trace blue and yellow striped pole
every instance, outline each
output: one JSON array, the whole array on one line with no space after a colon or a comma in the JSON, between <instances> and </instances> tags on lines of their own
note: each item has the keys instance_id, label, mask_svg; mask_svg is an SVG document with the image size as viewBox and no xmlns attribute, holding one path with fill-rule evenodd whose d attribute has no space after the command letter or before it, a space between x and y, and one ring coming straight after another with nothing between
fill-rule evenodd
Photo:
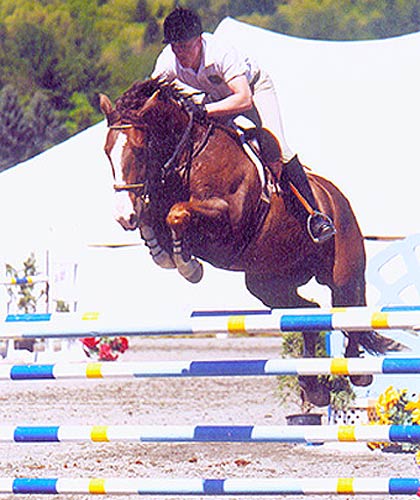
<instances>
[{"instance_id":1,"label":"blue and yellow striped pole","mask_svg":"<svg viewBox=\"0 0 420 500\"><path fill-rule=\"evenodd\" d=\"M302 376L317 375L400 374L420 374L420 358L414 358L371 357L369 358L313 358L291 359L274 358L270 359L249 359L229 360L146 361L111 363L103 362L81 363L30 364L24 365L0 364L0 381L75 379L127 378L166 377L209 377L232 376L274 376L291 375Z\"/></svg>"},{"instance_id":2,"label":"blue and yellow striped pole","mask_svg":"<svg viewBox=\"0 0 420 500\"><path fill-rule=\"evenodd\" d=\"M357 331L395 329L420 329L420 306L410 308L373 309L366 307L353 307L327 310L317 309L293 309L233 311L195 311L189 317L162 314L158 317L147 317L138 313L119 315L110 311L102 313L98 312L6 315L0 323L0 338L6 339L15 338L53 338L98 337L117 335L135 336L146 335L187 335L201 333L277 333L297 331L327 331L336 330Z\"/></svg>"},{"instance_id":3,"label":"blue and yellow striped pole","mask_svg":"<svg viewBox=\"0 0 420 500\"><path fill-rule=\"evenodd\" d=\"M76 442L201 442L267 442L300 443L349 442L420 443L420 425L331 425L327 426L309 425L269 425L265 426L257 425L105 425L16 426L0 425L0 443L36 443L43 442L53 443Z\"/></svg>"},{"instance_id":4,"label":"blue and yellow striped pole","mask_svg":"<svg viewBox=\"0 0 420 500\"><path fill-rule=\"evenodd\" d=\"M152 479L148 478L120 478L114 479L92 478L88 479L54 478L0 478L0 494L101 494L126 495L130 494L149 495L205 495L214 496L237 495L254 495L258 496L277 495L313 495L320 494L375 495L415 495L419 492L420 482L419 478L389 478L385 477L367 478L307 478L303 479L287 478L278 478L262 479L256 478L220 479L182 478L175 479L161 478Z\"/></svg>"}]
</instances>

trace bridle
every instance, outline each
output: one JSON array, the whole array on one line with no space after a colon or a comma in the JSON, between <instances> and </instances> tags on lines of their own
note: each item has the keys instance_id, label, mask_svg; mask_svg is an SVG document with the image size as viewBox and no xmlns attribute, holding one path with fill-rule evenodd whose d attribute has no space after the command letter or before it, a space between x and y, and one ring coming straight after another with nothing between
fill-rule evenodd
<instances>
[{"instance_id":1,"label":"bridle","mask_svg":"<svg viewBox=\"0 0 420 500\"><path fill-rule=\"evenodd\" d=\"M113 188L115 192L130 191L136 191L140 189L144 189L146 182L141 183L121 184L115 184L114 182ZM107 129L114 130L118 130L118 131L130 129L135 128L133 124L127 124L113 125L109 124ZM110 162L112 169L113 175L115 181L115 168L112 159L111 155L106 150L106 154Z\"/></svg>"},{"instance_id":2,"label":"bridle","mask_svg":"<svg viewBox=\"0 0 420 500\"><path fill-rule=\"evenodd\" d=\"M185 149L190 140L194 119L193 112L184 108L188 115L188 123L180 139L171 156L161 168L162 176L162 183L164 183L165 179L169 172L179 168L178 163L179 158ZM124 191L135 192L139 190L144 190L147 184L147 181L139 183L115 184L113 185L114 191L119 192ZM196 149L190 153L189 162L200 153L207 141L213 128L213 123L211 122L208 127L205 136ZM108 127L111 130L123 130L140 128L132 123L127 124L113 125L109 124ZM115 169L110 154L106 153L111 164L115 180Z\"/></svg>"}]
</instances>

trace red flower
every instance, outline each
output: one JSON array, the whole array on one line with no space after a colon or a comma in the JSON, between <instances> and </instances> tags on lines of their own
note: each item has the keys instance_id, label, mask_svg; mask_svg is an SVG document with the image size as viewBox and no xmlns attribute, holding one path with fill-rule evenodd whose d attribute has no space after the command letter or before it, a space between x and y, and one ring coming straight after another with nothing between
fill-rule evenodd
<instances>
[{"instance_id":1,"label":"red flower","mask_svg":"<svg viewBox=\"0 0 420 500\"><path fill-rule=\"evenodd\" d=\"M128 339L125 337L118 337L114 339L113 340L111 344L112 349L121 353L123 353L127 350L129 346Z\"/></svg>"},{"instance_id":2,"label":"red flower","mask_svg":"<svg viewBox=\"0 0 420 500\"><path fill-rule=\"evenodd\" d=\"M116 337L112 338L106 337L90 337L82 339L81 338L85 353L89 357L95 357L99 360L104 361L115 361L118 357L120 353L124 353L128 349L129 345L128 341L126 337Z\"/></svg>"},{"instance_id":3,"label":"red flower","mask_svg":"<svg viewBox=\"0 0 420 500\"><path fill-rule=\"evenodd\" d=\"M99 344L100 340L100 338L90 337L89 338L85 338L81 339L83 345L90 349L95 349L95 347Z\"/></svg>"},{"instance_id":4,"label":"red flower","mask_svg":"<svg viewBox=\"0 0 420 500\"><path fill-rule=\"evenodd\" d=\"M109 361L114 361L118 358L118 354L113 354L111 347L111 345L106 343L104 343L100 345L98 358L100 359L98 360Z\"/></svg>"}]
</instances>

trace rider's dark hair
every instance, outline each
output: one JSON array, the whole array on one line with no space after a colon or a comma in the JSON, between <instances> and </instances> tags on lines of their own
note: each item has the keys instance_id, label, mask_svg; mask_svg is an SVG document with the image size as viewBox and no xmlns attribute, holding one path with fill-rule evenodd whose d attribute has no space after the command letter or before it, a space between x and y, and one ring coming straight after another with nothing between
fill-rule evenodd
<instances>
[{"instance_id":1,"label":"rider's dark hair","mask_svg":"<svg viewBox=\"0 0 420 500\"><path fill-rule=\"evenodd\" d=\"M202 34L202 25L201 20L197 13L190 9L179 7L177 7L167 16L164 22L164 43L170 43L188 40Z\"/></svg>"}]
</instances>

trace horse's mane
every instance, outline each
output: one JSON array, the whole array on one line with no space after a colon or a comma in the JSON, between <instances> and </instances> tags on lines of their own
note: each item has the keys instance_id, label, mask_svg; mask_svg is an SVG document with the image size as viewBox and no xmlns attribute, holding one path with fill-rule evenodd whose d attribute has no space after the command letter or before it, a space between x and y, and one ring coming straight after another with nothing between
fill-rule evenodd
<instances>
[{"instance_id":1,"label":"horse's mane","mask_svg":"<svg viewBox=\"0 0 420 500\"><path fill-rule=\"evenodd\" d=\"M135 122L139 112L150 97L158 90L159 90L166 99L172 99L178 102L188 100L192 100L194 94L188 93L183 89L177 86L175 82L170 83L164 80L158 78L154 79L153 78L142 81L137 81L119 97L116 100L115 106L116 110L123 119ZM214 126L225 131L225 133L240 144L240 140L237 133L230 127L215 121Z\"/></svg>"},{"instance_id":2,"label":"horse's mane","mask_svg":"<svg viewBox=\"0 0 420 500\"><path fill-rule=\"evenodd\" d=\"M174 83L169 83L164 80L158 79L149 79L144 81L137 81L116 100L116 110L122 115L123 115L131 111L140 110L148 99L159 89L166 97L179 101L190 97L184 94Z\"/></svg>"}]
</instances>

